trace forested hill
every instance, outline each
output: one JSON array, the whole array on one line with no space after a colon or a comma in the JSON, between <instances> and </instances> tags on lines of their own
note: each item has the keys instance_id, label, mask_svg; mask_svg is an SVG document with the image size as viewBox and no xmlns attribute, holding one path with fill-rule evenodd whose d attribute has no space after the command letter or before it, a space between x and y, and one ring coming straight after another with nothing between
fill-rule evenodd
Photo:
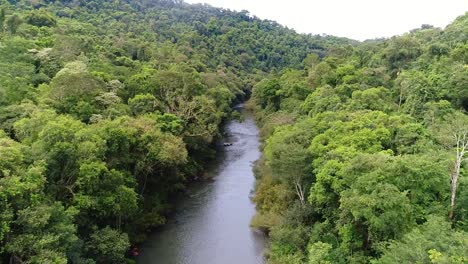
<instances>
[{"instance_id":1,"label":"forested hill","mask_svg":"<svg viewBox=\"0 0 468 264\"><path fill-rule=\"evenodd\" d=\"M311 55L305 61L305 70L289 69L261 81L254 86L252 105L256 111L265 142L263 159L257 166L258 183L256 197L258 212L252 223L269 231L271 240L269 264L328 263L468 263L468 115L468 12L443 29L424 25L405 34L387 39L366 41L338 53L330 49L326 57Z\"/></svg>"},{"instance_id":2,"label":"forested hill","mask_svg":"<svg viewBox=\"0 0 468 264\"><path fill-rule=\"evenodd\" d=\"M165 223L165 217L171 209L171 197L183 191L191 180L202 175L205 162L215 155L214 146L221 122L231 117L231 106L237 100L242 99L256 82L285 68L304 69L303 60L312 52L324 57L330 47L356 44L342 38L300 35L273 22L257 19L244 12L234 12L201 5L189 5L179 1L60 1L39 0L30 1L0 0L0 263L125 263L130 245L141 241L149 230Z\"/></svg>"},{"instance_id":3,"label":"forested hill","mask_svg":"<svg viewBox=\"0 0 468 264\"><path fill-rule=\"evenodd\" d=\"M301 35L274 22L257 19L246 12L235 12L203 5L190 5L180 1L102 1L0 0L0 263L129 263L128 250L132 244L141 242L150 230L164 224L174 196L183 193L192 180L202 175L207 161L213 157L222 122L236 116L231 110L232 105L253 91L252 106L256 111L265 141L264 158L257 167L259 181L255 198L259 212L252 224L270 232L272 243L268 257L271 263L466 263L468 204L465 153L468 99L468 15L461 16L444 30L426 25L407 34L389 39L360 42L329 36Z\"/></svg>"}]
</instances>

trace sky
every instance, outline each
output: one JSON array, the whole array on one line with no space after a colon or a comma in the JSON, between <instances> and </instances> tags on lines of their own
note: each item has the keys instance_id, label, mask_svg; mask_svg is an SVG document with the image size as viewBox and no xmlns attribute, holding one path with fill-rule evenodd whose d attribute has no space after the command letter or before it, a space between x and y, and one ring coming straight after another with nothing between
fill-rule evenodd
<instances>
[{"instance_id":1,"label":"sky","mask_svg":"<svg viewBox=\"0 0 468 264\"><path fill-rule=\"evenodd\" d=\"M246 10L251 14L263 19L273 20L300 33L325 34L351 38L359 40L400 35L412 29L418 28L423 24L429 24L443 28L457 17L468 11L468 0L280 0L184 0L189 3L207 3L213 6L239 11Z\"/></svg>"}]
</instances>

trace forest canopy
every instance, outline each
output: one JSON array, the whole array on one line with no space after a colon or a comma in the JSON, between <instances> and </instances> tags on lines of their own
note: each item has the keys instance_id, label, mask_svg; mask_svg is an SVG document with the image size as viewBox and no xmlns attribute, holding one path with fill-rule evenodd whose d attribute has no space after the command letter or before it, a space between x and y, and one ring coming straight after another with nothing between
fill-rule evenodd
<instances>
[{"instance_id":1,"label":"forest canopy","mask_svg":"<svg viewBox=\"0 0 468 264\"><path fill-rule=\"evenodd\" d=\"M274 22L261 20L245 12L235 12L203 5L190 5L181 1L153 0L124 1L118 0L98 1L0 0L0 263L127 263L130 245L141 242L151 229L163 225L177 195L181 195L191 182L202 175L207 162L215 156L215 147L222 123L232 117L232 106L248 97L254 84L269 75L289 67L301 69L303 59L310 53L325 54L329 46L353 42L342 38L300 35Z\"/></svg>"},{"instance_id":2,"label":"forest canopy","mask_svg":"<svg viewBox=\"0 0 468 264\"><path fill-rule=\"evenodd\" d=\"M221 136L222 123L235 116L232 105L249 98L262 132L264 155L256 167L258 181L255 196L258 212L251 225L268 231L271 241L268 262L277 263L467 263L468 211L467 171L468 125L468 14L462 15L445 29L425 26L394 38L360 42L332 36L299 34L273 21L262 20L246 12L236 12L204 5L190 5L178 0L0 0L0 263L133 263L128 256L129 246L142 242L149 231L166 223L166 217L173 208L173 199L202 174L206 165L216 154L216 142Z\"/></svg>"},{"instance_id":3,"label":"forest canopy","mask_svg":"<svg viewBox=\"0 0 468 264\"><path fill-rule=\"evenodd\" d=\"M305 59L303 69L290 68L260 81L254 86L252 105L256 112L265 142L264 157L257 166L258 181L256 199L258 212L251 224L269 231L271 242L268 263L464 263L468 262L467 195L467 154L468 141L467 90L468 62L465 58L467 49L468 14L464 14L444 29L425 26L402 35L380 40L371 40L350 46L339 45L328 49L324 57L312 54Z\"/></svg>"}]
</instances>

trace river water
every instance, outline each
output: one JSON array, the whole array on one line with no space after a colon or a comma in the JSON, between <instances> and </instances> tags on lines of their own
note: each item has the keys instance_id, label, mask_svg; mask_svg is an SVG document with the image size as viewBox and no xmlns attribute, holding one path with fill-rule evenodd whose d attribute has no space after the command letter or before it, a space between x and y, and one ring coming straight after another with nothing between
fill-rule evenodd
<instances>
[{"instance_id":1,"label":"river water","mask_svg":"<svg viewBox=\"0 0 468 264\"><path fill-rule=\"evenodd\" d=\"M266 243L266 239L261 232L251 229L249 224L255 213L255 207L251 199L255 180L253 172L253 163L260 157L258 129L252 116L241 108L240 110L244 118L244 122L232 121L227 124L225 130L228 135L225 141L232 142L232 146L225 147L218 160L209 173L213 176L212 180L201 182L190 188L188 196L178 203L175 214L165 226L151 235L141 248L141 253L136 262L141 264L264 264L263 254Z\"/></svg>"}]
</instances>

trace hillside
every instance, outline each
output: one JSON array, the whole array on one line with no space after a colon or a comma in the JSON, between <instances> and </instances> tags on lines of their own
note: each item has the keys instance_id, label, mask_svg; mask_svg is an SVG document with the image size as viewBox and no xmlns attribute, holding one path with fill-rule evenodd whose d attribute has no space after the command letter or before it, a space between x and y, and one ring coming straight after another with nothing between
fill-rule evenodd
<instances>
[{"instance_id":1,"label":"hillside","mask_svg":"<svg viewBox=\"0 0 468 264\"><path fill-rule=\"evenodd\" d=\"M256 199L259 211L252 224L269 231L272 242L269 263L466 263L468 259L466 249L468 245L468 200L466 152L468 145L468 33L468 14L464 14L443 30L426 25L403 35L381 40L367 41L346 49L332 48L324 59L312 54L305 60L305 70L287 69L280 74L263 80L254 86L252 106L256 111L265 142L264 157L257 166L258 185Z\"/></svg>"},{"instance_id":2,"label":"hillside","mask_svg":"<svg viewBox=\"0 0 468 264\"><path fill-rule=\"evenodd\" d=\"M165 224L176 197L204 172L207 164L214 157L223 122L238 116L231 106L252 96L250 106L256 113L264 141L264 157L256 166L258 181L255 199L259 212L251 224L268 231L272 243L268 258L270 263L461 263L467 262L468 198L465 155L461 148L466 144L468 99L468 13L458 18L444 30L427 26L390 39L361 42L330 36L301 35L272 21L261 20L245 12L236 12L204 5L190 5L178 0L56 0L0 0L0 263L133 263L127 256L130 246L143 241L150 230Z\"/></svg>"},{"instance_id":3,"label":"hillside","mask_svg":"<svg viewBox=\"0 0 468 264\"><path fill-rule=\"evenodd\" d=\"M200 5L190 5L177 1L2 1L0 5L0 155L0 259L7 263L123 263L131 243L141 242L148 231L167 222L165 216L172 210L172 199L203 173L205 164L215 155L215 145L223 121L231 118L231 106L248 95L257 81L286 67L301 69L303 60L311 51L325 56L327 47L353 42L341 38L300 35L273 22L261 20L246 14Z\"/></svg>"}]
</instances>

